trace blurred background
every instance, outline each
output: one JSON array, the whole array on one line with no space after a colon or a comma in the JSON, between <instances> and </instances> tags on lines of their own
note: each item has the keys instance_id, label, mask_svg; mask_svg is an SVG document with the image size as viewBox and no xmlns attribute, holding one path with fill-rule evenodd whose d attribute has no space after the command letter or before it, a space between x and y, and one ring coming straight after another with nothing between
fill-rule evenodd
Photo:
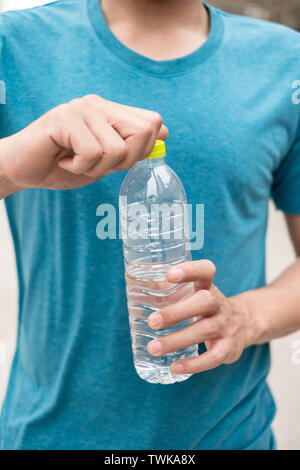
<instances>
[{"instance_id":1,"label":"blurred background","mask_svg":"<svg viewBox=\"0 0 300 470\"><path fill-rule=\"evenodd\" d=\"M300 450L300 405L299 401L300 379L300 361L293 360L293 353L300 344L300 330L299 332L284 338L272 342L272 367L269 382L277 403L278 411L274 426L279 449ZM14 351L17 326L17 285L15 267L14 253L3 202L0 202L0 405L4 396L12 357ZM250 0L213 0L207 2L229 12L241 14L278 22L285 24L300 31L300 0ZM294 260L294 253L287 232L283 215L274 209L274 204L270 203L269 227L267 241L267 275L268 281L273 279ZM49 2L38 0L0 0L0 10L24 8L44 4Z\"/></svg>"},{"instance_id":2,"label":"blurred background","mask_svg":"<svg viewBox=\"0 0 300 470\"><path fill-rule=\"evenodd\" d=\"M208 3L212 4L219 8L232 13L241 14L267 20L273 21L284 24L300 31L300 1L298 0L237 0L208 0Z\"/></svg>"}]
</instances>

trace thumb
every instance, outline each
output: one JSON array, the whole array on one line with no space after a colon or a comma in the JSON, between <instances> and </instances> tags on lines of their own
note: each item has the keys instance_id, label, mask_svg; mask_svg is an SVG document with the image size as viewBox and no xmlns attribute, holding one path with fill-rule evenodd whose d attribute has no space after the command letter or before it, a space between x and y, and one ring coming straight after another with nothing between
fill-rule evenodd
<instances>
[{"instance_id":1,"label":"thumb","mask_svg":"<svg viewBox=\"0 0 300 470\"><path fill-rule=\"evenodd\" d=\"M163 124L161 127L160 132L159 130L158 136L157 138L161 140L165 140L167 139L169 135L169 131L167 127Z\"/></svg>"},{"instance_id":2,"label":"thumb","mask_svg":"<svg viewBox=\"0 0 300 470\"><path fill-rule=\"evenodd\" d=\"M201 260L195 261L187 262L180 264L175 267L170 268L167 273L167 277L170 282L195 282L195 287L198 289L209 289L211 285L216 271L216 267L211 261L207 260Z\"/></svg>"}]
</instances>

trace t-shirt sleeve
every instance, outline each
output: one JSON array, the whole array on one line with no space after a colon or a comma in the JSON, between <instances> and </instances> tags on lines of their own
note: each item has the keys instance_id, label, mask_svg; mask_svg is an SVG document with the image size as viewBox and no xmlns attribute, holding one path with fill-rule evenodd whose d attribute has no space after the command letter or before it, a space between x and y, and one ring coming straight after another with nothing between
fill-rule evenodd
<instances>
[{"instance_id":1,"label":"t-shirt sleeve","mask_svg":"<svg viewBox=\"0 0 300 470\"><path fill-rule=\"evenodd\" d=\"M289 152L284 158L274 174L274 180L272 190L272 196L277 208L288 214L300 214L300 118L299 120L298 131L296 135L296 138Z\"/></svg>"}]
</instances>

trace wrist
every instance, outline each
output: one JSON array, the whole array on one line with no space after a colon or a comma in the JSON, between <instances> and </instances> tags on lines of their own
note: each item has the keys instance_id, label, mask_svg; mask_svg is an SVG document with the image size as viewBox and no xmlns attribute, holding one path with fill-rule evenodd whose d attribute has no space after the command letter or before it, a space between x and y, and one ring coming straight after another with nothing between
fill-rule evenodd
<instances>
[{"instance_id":1,"label":"wrist","mask_svg":"<svg viewBox=\"0 0 300 470\"><path fill-rule=\"evenodd\" d=\"M22 189L22 188L18 186L15 182L11 181L7 176L5 171L3 162L5 158L9 158L8 150L7 145L7 139L9 138L3 138L5 139L0 139L0 199L5 198L5 197Z\"/></svg>"},{"instance_id":2,"label":"wrist","mask_svg":"<svg viewBox=\"0 0 300 470\"><path fill-rule=\"evenodd\" d=\"M232 297L233 302L235 302L238 308L243 314L245 325L245 347L265 343L269 341L268 334L268 327L264 310L264 305L260 302L261 298L258 294L258 289L256 290L250 290Z\"/></svg>"}]
</instances>

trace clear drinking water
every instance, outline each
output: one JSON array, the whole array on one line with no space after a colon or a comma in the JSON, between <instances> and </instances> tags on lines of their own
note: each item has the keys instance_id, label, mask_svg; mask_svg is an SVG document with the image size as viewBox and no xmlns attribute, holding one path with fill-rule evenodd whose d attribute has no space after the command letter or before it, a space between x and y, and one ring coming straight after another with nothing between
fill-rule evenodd
<instances>
[{"instance_id":1,"label":"clear drinking water","mask_svg":"<svg viewBox=\"0 0 300 470\"><path fill-rule=\"evenodd\" d=\"M121 187L119 203L122 232L130 328L135 369L140 377L148 382L166 384L186 380L191 375L180 375L171 373L169 366L178 359L197 356L198 352L198 345L194 345L184 349L158 357L154 357L147 352L147 345L149 341L178 330L192 323L195 319L190 319L171 327L159 330L154 330L149 327L147 321L150 314L191 295L194 290L193 283L174 284L169 282L165 276L170 267L191 259L189 247L188 225L185 208L186 202L185 191L178 177L164 162L165 148L163 142L157 141L152 153L147 159L137 163L136 167L129 171Z\"/></svg>"}]
</instances>

